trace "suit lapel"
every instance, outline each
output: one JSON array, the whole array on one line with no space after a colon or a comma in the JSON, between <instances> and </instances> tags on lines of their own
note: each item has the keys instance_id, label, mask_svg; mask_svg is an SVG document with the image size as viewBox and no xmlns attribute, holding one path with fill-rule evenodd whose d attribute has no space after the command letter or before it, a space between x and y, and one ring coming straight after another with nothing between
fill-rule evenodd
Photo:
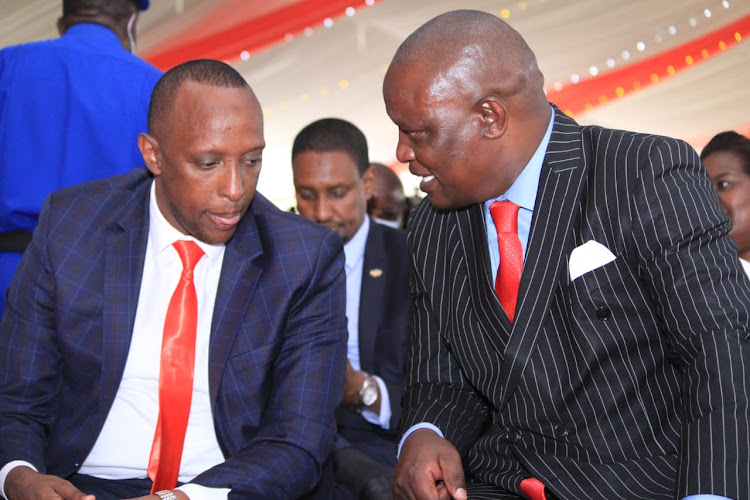
<instances>
[{"instance_id":1,"label":"suit lapel","mask_svg":"<svg viewBox=\"0 0 750 500\"><path fill-rule=\"evenodd\" d=\"M261 237L265 221L264 216L255 212L260 200L256 199L230 242L226 246L215 303L211 329L209 352L209 387L212 407L214 407L222 377L236 335L247 312L252 296L262 272L260 257L263 252Z\"/></svg>"},{"instance_id":2,"label":"suit lapel","mask_svg":"<svg viewBox=\"0 0 750 500\"><path fill-rule=\"evenodd\" d=\"M370 228L365 248L359 310L359 348L361 369L373 371L375 360L375 344L376 336L381 320L379 316L383 310L386 276L383 275L389 271L385 267L385 249L380 227L370 218Z\"/></svg>"},{"instance_id":3,"label":"suit lapel","mask_svg":"<svg viewBox=\"0 0 750 500\"><path fill-rule=\"evenodd\" d=\"M517 386L523 371L529 359L548 312L550 302L559 281L567 281L566 248L572 237L572 223L579 210L579 200L585 177L586 166L581 141L580 128L574 121L563 114L555 107L555 122L541 173L526 257L519 290L519 303L515 321L505 354L503 395L498 408L503 406Z\"/></svg>"},{"instance_id":4,"label":"suit lapel","mask_svg":"<svg viewBox=\"0 0 750 500\"><path fill-rule=\"evenodd\" d=\"M148 236L149 195L151 184L150 180L139 184L133 192L130 201L124 207L140 206L141 210L122 210L120 219L107 237L104 259L103 293L102 378L102 391L100 399L106 407L113 401L123 373L131 341L143 270Z\"/></svg>"}]
</instances>

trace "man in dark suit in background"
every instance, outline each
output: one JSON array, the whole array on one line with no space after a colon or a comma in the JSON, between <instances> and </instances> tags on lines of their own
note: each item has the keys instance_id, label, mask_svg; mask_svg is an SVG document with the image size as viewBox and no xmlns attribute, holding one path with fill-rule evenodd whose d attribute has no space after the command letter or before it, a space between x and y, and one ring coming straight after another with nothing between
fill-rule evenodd
<instances>
[{"instance_id":1,"label":"man in dark suit in background","mask_svg":"<svg viewBox=\"0 0 750 500\"><path fill-rule=\"evenodd\" d=\"M371 195L367 202L367 212L370 217L377 222L398 229L403 229L408 213L408 204L404 192L403 186L397 174L390 168L383 164L374 162L369 165L374 174L374 181Z\"/></svg>"},{"instance_id":2,"label":"man in dark suit in background","mask_svg":"<svg viewBox=\"0 0 750 500\"><path fill-rule=\"evenodd\" d=\"M149 133L138 138L147 168L53 193L45 203L37 229L8 293L8 308L0 326L0 430L4 438L0 453L0 482L9 500L48 498L55 492L63 499L82 498L81 490L101 500L155 494L166 500L197 498L300 498L319 484L335 435L334 413L342 394L346 348L344 259L339 237L301 218L278 209L255 191L264 147L262 111L253 91L236 71L220 61L200 60L183 64L167 72L155 87L149 112ZM177 426L167 424L186 400L176 401L178 387L188 390L181 437L166 446ZM174 352L182 343L167 334L192 322L193 351ZM189 293L175 302L172 291L187 290L186 281L193 283L192 307ZM175 370L191 374L187 384L180 384ZM172 477L163 471L166 462L175 465ZM318 498L328 499L331 492L320 488ZM179 248L191 248L186 258Z\"/></svg>"},{"instance_id":3,"label":"man in dark suit in background","mask_svg":"<svg viewBox=\"0 0 750 500\"><path fill-rule=\"evenodd\" d=\"M427 197L410 216L408 241L413 260L411 290L414 319L402 423L405 433L395 474L394 492L398 498L445 499L485 498L577 499L671 499L703 494L739 499L750 498L748 405L750 353L750 285L736 258L736 247L726 235L730 227L695 151L679 140L579 125L547 102L535 56L520 35L495 16L477 11L454 11L434 18L401 44L385 77L383 89L387 113L399 127L398 160L409 163Z\"/></svg>"},{"instance_id":4,"label":"man in dark suit in background","mask_svg":"<svg viewBox=\"0 0 750 500\"><path fill-rule=\"evenodd\" d=\"M339 488L339 492L358 498L391 498L392 468L395 463L397 441L396 427L400 417L400 402L403 388L409 321L408 278L408 256L405 233L373 222L366 214L367 199L371 196L374 174L369 165L366 138L356 126L343 120L330 118L317 121L304 128L295 138L292 155L293 176L298 210L302 216L336 231L344 243L347 280L348 358L343 400L336 414L339 438L335 444L334 468L339 486L345 484L349 491Z\"/></svg>"}]
</instances>

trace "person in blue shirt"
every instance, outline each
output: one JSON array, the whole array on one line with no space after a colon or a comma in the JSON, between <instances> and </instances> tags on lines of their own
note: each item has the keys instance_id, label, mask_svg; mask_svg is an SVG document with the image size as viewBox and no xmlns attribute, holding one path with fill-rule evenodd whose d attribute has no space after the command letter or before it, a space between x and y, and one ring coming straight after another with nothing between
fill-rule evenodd
<instances>
[{"instance_id":1,"label":"person in blue shirt","mask_svg":"<svg viewBox=\"0 0 750 500\"><path fill-rule=\"evenodd\" d=\"M0 317L5 308L5 294L23 252L37 223L43 199L53 191L82 182L124 173L144 164L135 139L145 130L149 98L161 71L135 56L136 29L139 13L149 7L149 0L63 0L63 14L57 24L61 38L19 45L0 49L0 294ZM81 234L71 234L71 238L86 237Z\"/></svg>"}]
</instances>

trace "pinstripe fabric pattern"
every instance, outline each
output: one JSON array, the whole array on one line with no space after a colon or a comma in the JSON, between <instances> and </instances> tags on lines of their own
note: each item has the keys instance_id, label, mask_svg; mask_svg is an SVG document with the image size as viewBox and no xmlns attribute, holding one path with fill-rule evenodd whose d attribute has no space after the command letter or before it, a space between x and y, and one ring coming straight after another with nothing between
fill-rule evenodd
<instances>
[{"instance_id":1,"label":"pinstripe fabric pattern","mask_svg":"<svg viewBox=\"0 0 750 500\"><path fill-rule=\"evenodd\" d=\"M201 474L194 481L207 486L232 487L230 498L298 498L317 483L335 435L333 412L341 399L346 351L344 256L340 239L333 233L292 214L279 210L259 194L226 248L212 323L209 359L209 385L215 428L226 462ZM0 430L4 436L0 452L0 463L23 458L46 472L64 477L78 469L94 443L117 391L126 361L134 320L147 241L149 177L142 168L126 175L70 188L53 194L45 203L40 223L8 294L8 306L0 324Z\"/></svg>"},{"instance_id":2,"label":"pinstripe fabric pattern","mask_svg":"<svg viewBox=\"0 0 750 500\"><path fill-rule=\"evenodd\" d=\"M472 483L469 498L499 498L518 492L519 479L532 474L541 479L558 499L668 499L696 493L713 493L733 498L750 499L748 404L750 389L750 285L738 262L718 200L695 152L682 141L596 127L581 127L556 109L554 128L542 171L514 323L510 325L493 293L482 207L478 205L452 211L437 211L427 200L421 203L409 220L409 244L413 259L412 294L413 331L402 429L422 421L435 423L460 451ZM567 264L572 249L592 239L610 249L617 259L570 282Z\"/></svg>"}]
</instances>

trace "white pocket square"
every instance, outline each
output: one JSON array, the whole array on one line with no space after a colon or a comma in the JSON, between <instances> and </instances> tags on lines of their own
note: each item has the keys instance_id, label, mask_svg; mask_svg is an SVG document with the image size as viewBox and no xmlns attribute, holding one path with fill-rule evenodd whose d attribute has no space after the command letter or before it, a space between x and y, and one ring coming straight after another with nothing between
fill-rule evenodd
<instances>
[{"instance_id":1,"label":"white pocket square","mask_svg":"<svg viewBox=\"0 0 750 500\"><path fill-rule=\"evenodd\" d=\"M569 261L569 272L571 281L572 281L584 274L615 260L616 256L605 246L593 240L590 240L585 243L575 248L571 253Z\"/></svg>"}]
</instances>

